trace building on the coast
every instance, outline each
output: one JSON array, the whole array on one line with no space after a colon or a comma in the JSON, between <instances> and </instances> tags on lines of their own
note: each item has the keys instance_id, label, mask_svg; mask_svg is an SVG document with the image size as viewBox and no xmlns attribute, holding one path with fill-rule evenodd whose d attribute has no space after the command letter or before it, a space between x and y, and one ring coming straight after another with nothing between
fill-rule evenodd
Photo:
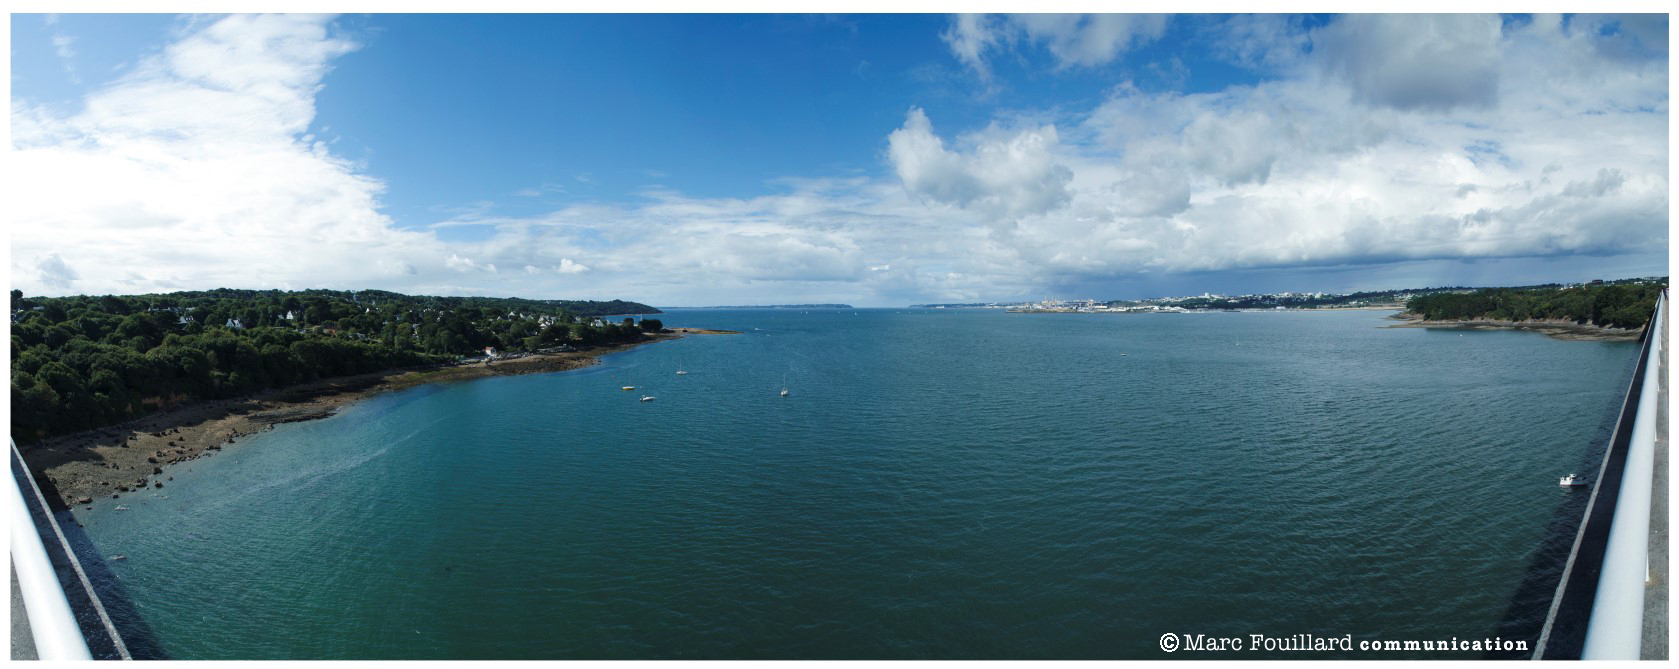
<instances>
[{"instance_id":1,"label":"building on the coast","mask_svg":"<svg viewBox=\"0 0 1679 669\"><path fill-rule=\"evenodd\" d=\"M495 347L485 347L484 350L485 355L491 358L495 358L498 357Z\"/></svg>"}]
</instances>

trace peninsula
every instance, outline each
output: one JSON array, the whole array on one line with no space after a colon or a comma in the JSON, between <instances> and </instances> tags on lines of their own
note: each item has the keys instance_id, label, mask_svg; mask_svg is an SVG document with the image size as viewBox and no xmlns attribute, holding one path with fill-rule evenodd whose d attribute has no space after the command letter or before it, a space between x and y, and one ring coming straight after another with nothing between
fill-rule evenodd
<instances>
[{"instance_id":1,"label":"peninsula","mask_svg":"<svg viewBox=\"0 0 1679 669\"><path fill-rule=\"evenodd\" d=\"M660 340L729 331L666 327L657 319L606 321L605 314L659 313L640 303L411 296L381 291L246 291L222 290L154 295L27 298L12 290L12 435L42 484L70 504L166 484L166 466L211 456L225 444L277 424L324 417L369 394L434 382L573 369L596 363L601 355Z\"/></svg>"},{"instance_id":2,"label":"peninsula","mask_svg":"<svg viewBox=\"0 0 1679 669\"><path fill-rule=\"evenodd\" d=\"M1419 295L1408 300L1405 311L1393 317L1408 322L1391 327L1413 327L1479 329L1521 329L1537 331L1557 338L1576 340L1632 340L1640 337L1653 312L1657 296L1667 285L1666 278L1638 279L1525 289L1498 288Z\"/></svg>"}]
</instances>

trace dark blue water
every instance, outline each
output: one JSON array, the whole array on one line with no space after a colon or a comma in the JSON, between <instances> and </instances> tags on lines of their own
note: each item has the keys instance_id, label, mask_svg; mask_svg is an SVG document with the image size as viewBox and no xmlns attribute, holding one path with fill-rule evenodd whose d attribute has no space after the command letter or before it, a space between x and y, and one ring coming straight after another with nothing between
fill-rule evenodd
<instances>
[{"instance_id":1,"label":"dark blue water","mask_svg":"<svg viewBox=\"0 0 1679 669\"><path fill-rule=\"evenodd\" d=\"M77 514L101 554L127 554L108 566L160 647L175 658L1215 658L1223 655L1160 652L1161 633L1416 639L1482 638L1500 630L1554 512L1569 499L1555 478L1584 467L1604 439L1636 352L1635 344L1560 341L1529 333L1384 329L1386 312L1109 316L1008 314L991 311L682 311L664 315L666 324L734 328L743 335L689 337L610 356L590 370L428 386L372 398L325 420L284 426L173 470L170 488Z\"/></svg>"}]
</instances>

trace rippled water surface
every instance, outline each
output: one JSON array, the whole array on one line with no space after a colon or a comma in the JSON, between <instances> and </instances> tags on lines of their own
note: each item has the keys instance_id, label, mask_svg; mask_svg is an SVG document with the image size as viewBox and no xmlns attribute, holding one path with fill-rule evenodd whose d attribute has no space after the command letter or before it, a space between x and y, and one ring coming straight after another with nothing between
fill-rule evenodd
<instances>
[{"instance_id":1,"label":"rippled water surface","mask_svg":"<svg viewBox=\"0 0 1679 669\"><path fill-rule=\"evenodd\" d=\"M1512 603L1525 579L1548 569L1538 552L1559 509L1576 502L1555 477L1588 469L1607 434L1637 350L1633 343L1563 342L1532 333L1384 329L1386 312L1105 316L1009 314L987 311L673 311L665 323L742 329L743 335L690 337L614 355L590 370L428 386L372 398L325 420L287 425L174 469L168 489L77 513L99 554L129 556L98 566L133 609L125 624L173 658L1222 658L1158 650L1161 633L1416 639L1476 638L1534 627L1536 603Z\"/></svg>"}]
</instances>

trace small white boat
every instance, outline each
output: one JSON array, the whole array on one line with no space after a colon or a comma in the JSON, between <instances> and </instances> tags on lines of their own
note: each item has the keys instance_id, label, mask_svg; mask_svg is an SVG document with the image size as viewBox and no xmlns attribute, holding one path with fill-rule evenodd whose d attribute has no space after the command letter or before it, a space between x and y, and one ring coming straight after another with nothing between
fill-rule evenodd
<instances>
[{"instance_id":1,"label":"small white boat","mask_svg":"<svg viewBox=\"0 0 1679 669\"><path fill-rule=\"evenodd\" d=\"M114 510L118 511L122 511L129 510L129 507L127 507L123 505L118 505Z\"/></svg>"},{"instance_id":2,"label":"small white boat","mask_svg":"<svg viewBox=\"0 0 1679 669\"><path fill-rule=\"evenodd\" d=\"M640 402L648 402L657 399L653 396L645 395L640 398Z\"/></svg>"},{"instance_id":3,"label":"small white boat","mask_svg":"<svg viewBox=\"0 0 1679 669\"><path fill-rule=\"evenodd\" d=\"M1577 475L1572 473L1569 475L1561 478L1559 482L1561 487L1582 487L1588 485L1585 481L1577 477Z\"/></svg>"},{"instance_id":4,"label":"small white boat","mask_svg":"<svg viewBox=\"0 0 1679 669\"><path fill-rule=\"evenodd\" d=\"M780 396L784 397L789 396L790 393L788 389L784 387L780 392Z\"/></svg>"}]
</instances>

